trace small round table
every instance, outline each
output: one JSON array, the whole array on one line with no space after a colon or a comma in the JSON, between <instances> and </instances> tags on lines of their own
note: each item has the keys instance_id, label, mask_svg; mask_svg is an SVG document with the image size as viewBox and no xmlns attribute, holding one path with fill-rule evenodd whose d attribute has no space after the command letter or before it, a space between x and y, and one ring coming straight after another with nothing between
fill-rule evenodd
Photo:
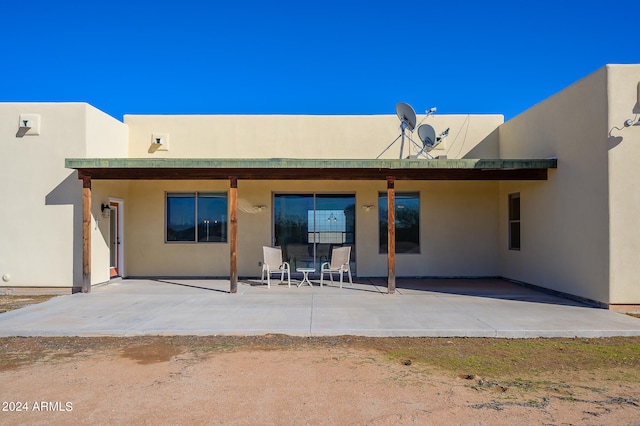
<instances>
[{"instance_id":1,"label":"small round table","mask_svg":"<svg viewBox=\"0 0 640 426\"><path fill-rule=\"evenodd\" d=\"M315 268L296 268L297 273L298 272L302 272L303 274L303 278L298 285L298 287L299 287L306 282L309 286L313 286L309 279L309 273L315 272Z\"/></svg>"}]
</instances>

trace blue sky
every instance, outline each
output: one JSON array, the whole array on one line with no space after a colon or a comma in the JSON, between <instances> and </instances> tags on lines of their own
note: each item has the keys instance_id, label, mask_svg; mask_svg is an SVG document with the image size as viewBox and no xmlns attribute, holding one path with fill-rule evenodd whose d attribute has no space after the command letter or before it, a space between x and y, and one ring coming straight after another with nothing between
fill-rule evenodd
<instances>
[{"instance_id":1,"label":"blue sky","mask_svg":"<svg viewBox=\"0 0 640 426\"><path fill-rule=\"evenodd\" d=\"M119 119L125 114L392 114L398 101L410 103L418 113L435 106L439 113L500 113L507 120L606 64L640 62L637 3L629 1L484 1L305 1L257 2L227 1L49 1L35 0L27 2L4 2L0 9L0 101L85 101Z\"/></svg>"}]
</instances>

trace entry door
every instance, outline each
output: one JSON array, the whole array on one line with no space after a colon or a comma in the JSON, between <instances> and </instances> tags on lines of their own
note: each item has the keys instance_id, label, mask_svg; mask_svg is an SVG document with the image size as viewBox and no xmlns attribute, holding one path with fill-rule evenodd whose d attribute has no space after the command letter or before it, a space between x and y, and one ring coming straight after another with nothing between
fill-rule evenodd
<instances>
[{"instance_id":1,"label":"entry door","mask_svg":"<svg viewBox=\"0 0 640 426\"><path fill-rule=\"evenodd\" d=\"M319 271L321 264L330 260L331 248L345 246L352 246L351 263L352 269L355 270L355 196L351 194L274 194L274 245L282 247L285 260L289 262L292 269L312 267Z\"/></svg>"},{"instance_id":2,"label":"entry door","mask_svg":"<svg viewBox=\"0 0 640 426\"><path fill-rule=\"evenodd\" d=\"M121 248L121 222L120 218L121 212L121 206L120 202L114 201L110 201L109 232L110 265L110 277L120 276L122 271L120 270Z\"/></svg>"}]
</instances>

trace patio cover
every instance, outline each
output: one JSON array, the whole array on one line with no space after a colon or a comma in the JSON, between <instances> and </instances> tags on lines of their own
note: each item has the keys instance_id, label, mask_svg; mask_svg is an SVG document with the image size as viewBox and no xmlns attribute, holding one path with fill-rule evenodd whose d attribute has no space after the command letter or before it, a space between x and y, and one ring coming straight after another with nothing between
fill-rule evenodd
<instances>
[{"instance_id":1,"label":"patio cover","mask_svg":"<svg viewBox=\"0 0 640 426\"><path fill-rule=\"evenodd\" d=\"M387 180L388 196L388 293L395 293L395 192L394 185L396 180L547 180L548 170L557 168L557 159L436 159L432 160L416 159L281 159L204 159L170 158L70 158L65 160L65 168L78 170L78 178L83 181L83 292L89 292L91 287L91 239L91 179L156 180L195 180L228 179L230 183L229 201L230 293L236 293L238 278L237 251L238 247L237 230L238 207L237 202L237 179L257 180Z\"/></svg>"},{"instance_id":2,"label":"patio cover","mask_svg":"<svg viewBox=\"0 0 640 426\"><path fill-rule=\"evenodd\" d=\"M557 167L557 159L437 159L433 160L415 159L376 160L362 159L226 159L146 158L141 159L125 158L95 158L75 159L66 159L65 167L77 170L81 175L97 179L226 179L230 176L235 176L239 179L273 179L316 180L320 179L341 180L384 180L389 176L394 176L398 180L547 180L547 169Z\"/></svg>"}]
</instances>

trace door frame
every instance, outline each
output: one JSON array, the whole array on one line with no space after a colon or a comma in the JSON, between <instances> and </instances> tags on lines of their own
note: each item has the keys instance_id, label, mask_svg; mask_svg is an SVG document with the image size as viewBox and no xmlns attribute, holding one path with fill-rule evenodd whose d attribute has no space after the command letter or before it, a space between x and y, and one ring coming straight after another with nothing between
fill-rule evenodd
<instances>
[{"instance_id":1,"label":"door frame","mask_svg":"<svg viewBox=\"0 0 640 426\"><path fill-rule=\"evenodd\" d=\"M272 191L271 198L272 204L271 227L271 235L272 245L276 246L276 216L275 214L276 204L275 200L277 196L295 195L302 196L311 196L313 200L314 220L317 220L317 198L324 196L352 196L354 201L354 221L357 221L357 212L355 208L357 197L356 191L321 191L312 190L308 191ZM357 266L355 256L355 252L357 244L357 239L355 233L357 228L354 223L353 234L354 232L353 243L345 243L352 247L352 252L350 262L352 266L352 271L356 271ZM317 231L314 234L313 251L313 265L319 270L322 260L319 259L318 252ZM330 254L326 260L330 261ZM291 267L296 270L292 263Z\"/></svg>"},{"instance_id":2,"label":"door frame","mask_svg":"<svg viewBox=\"0 0 640 426\"><path fill-rule=\"evenodd\" d=\"M110 214L116 214L116 228L117 236L116 234L117 245L116 268L112 268L111 261L111 218L109 221L108 237L109 259L109 272L110 278L125 276L124 271L124 199L109 197L108 203L111 210Z\"/></svg>"}]
</instances>

